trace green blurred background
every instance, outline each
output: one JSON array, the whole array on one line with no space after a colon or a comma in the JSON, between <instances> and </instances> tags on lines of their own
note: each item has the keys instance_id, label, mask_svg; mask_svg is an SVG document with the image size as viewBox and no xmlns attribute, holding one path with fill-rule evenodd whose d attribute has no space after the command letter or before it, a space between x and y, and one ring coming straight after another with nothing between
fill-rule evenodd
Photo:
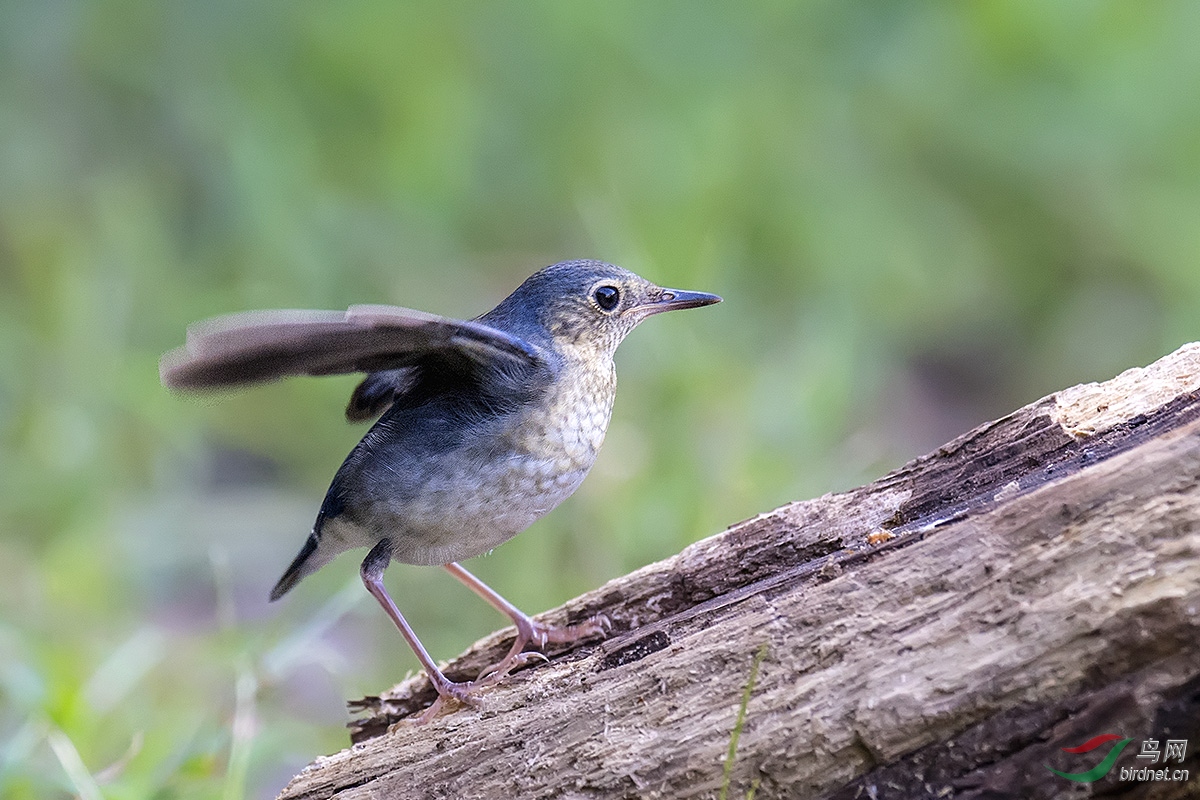
<instances>
[{"instance_id":1,"label":"green blurred background","mask_svg":"<svg viewBox=\"0 0 1200 800\"><path fill-rule=\"evenodd\" d=\"M1200 335L1200 4L1188 2L610 3L180 2L43 2L0 4L0 630L0 794L4 797L270 797L312 757L346 745L344 700L384 689L417 664L357 580L357 559L346 555L272 606L265 595L305 538L331 474L362 432L339 416L355 378L302 379L212 400L171 396L158 385L157 360L195 319L240 309L390 302L461 317L487 310L538 266L572 257L609 259L666 285L721 293L724 305L653 320L630 337L617 358L622 385L605 451L578 495L527 533L470 566L525 609L538 612L763 510L867 481L971 427L1056 389L1146 363ZM392 593L437 658L448 658L503 621L439 570L393 566Z\"/></svg>"}]
</instances>

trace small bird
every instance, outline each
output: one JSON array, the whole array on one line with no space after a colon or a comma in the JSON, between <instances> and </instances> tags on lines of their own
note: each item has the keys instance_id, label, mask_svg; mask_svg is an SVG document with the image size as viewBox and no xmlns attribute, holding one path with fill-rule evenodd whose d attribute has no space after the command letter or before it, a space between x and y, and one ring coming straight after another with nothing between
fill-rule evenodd
<instances>
[{"instance_id":1,"label":"small bird","mask_svg":"<svg viewBox=\"0 0 1200 800\"><path fill-rule=\"evenodd\" d=\"M379 418L336 471L306 542L269 595L273 601L346 549L370 547L359 572L367 589L384 608L419 659L439 698L421 719L430 719L446 699L474 704L476 693L538 655L524 648L603 635L609 622L600 616L576 625L553 627L531 619L456 562L488 552L522 531L574 493L591 467L606 433L616 389L614 351L640 321L660 312L704 306L722 301L717 295L662 288L624 269L592 259L558 263L536 272L492 310L468 322L393 306L360 304L344 312L288 310L236 313L189 326L185 346L165 354L159 366L162 383L170 389L203 391L269 381L292 375L367 373L352 395L345 413L353 423ZM391 560L418 565L440 565L513 622L518 635L504 659L471 682L453 682L442 673L385 590L381 577Z\"/></svg>"}]
</instances>

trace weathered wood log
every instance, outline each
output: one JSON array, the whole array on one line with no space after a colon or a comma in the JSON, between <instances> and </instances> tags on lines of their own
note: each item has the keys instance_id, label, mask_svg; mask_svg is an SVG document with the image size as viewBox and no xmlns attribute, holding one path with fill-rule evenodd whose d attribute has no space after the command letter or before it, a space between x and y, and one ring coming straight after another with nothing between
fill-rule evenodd
<instances>
[{"instance_id":1,"label":"weathered wood log","mask_svg":"<svg viewBox=\"0 0 1200 800\"><path fill-rule=\"evenodd\" d=\"M351 724L354 747L311 764L283 791L283 798L532 798L717 797L728 779L730 796L842 798L1045 798L1123 792L1122 797L1200 797L1200 344L1192 344L1144 369L1056 393L971 432L861 489L793 504L751 519L549 612L552 621L576 620L603 611L616 625L608 640L557 653L486 692L480 709L458 708L418 728L405 718L429 703L433 692L421 675L354 705L367 715ZM1190 780L1120 781L1119 767L1144 768L1138 746L1151 738L1187 742L1184 761L1169 766L1190 771ZM1063 753L1102 733L1133 739L1110 773L1094 783L1072 782L1049 771L1083 773L1100 763L1108 745L1083 754ZM504 653L511 630L483 639L446 669L452 676L469 677ZM756 653L767 647L747 705L741 703ZM725 764L739 709L746 714L732 762Z\"/></svg>"}]
</instances>

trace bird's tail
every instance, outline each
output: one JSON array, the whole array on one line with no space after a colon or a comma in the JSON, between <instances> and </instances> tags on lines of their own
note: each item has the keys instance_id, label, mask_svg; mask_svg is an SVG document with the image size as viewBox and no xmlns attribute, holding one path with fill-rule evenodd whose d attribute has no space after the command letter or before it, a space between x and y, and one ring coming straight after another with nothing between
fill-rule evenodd
<instances>
[{"instance_id":1,"label":"bird's tail","mask_svg":"<svg viewBox=\"0 0 1200 800\"><path fill-rule=\"evenodd\" d=\"M270 596L271 601L277 600L285 594L297 583L303 578L321 566L312 556L317 552L319 543L319 534L315 531L310 535L301 549L288 568L271 591Z\"/></svg>"}]
</instances>

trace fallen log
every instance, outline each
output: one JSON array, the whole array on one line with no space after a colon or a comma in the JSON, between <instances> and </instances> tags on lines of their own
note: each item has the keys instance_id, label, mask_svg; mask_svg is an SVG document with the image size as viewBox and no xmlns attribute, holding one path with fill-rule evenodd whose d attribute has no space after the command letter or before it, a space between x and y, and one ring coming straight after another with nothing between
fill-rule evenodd
<instances>
[{"instance_id":1,"label":"fallen log","mask_svg":"<svg viewBox=\"0 0 1200 800\"><path fill-rule=\"evenodd\" d=\"M607 640L557 651L485 693L481 708L457 708L418 728L408 720L433 700L432 689L422 675L351 705L364 715L351 724L352 748L316 761L289 783L281 798L699 798L720 797L905 798L1047 798L1121 792L1124 798L1200 797L1200 344L1191 344L1149 366L1101 383L1068 388L968 433L865 487L792 504L743 522L542 615L552 622L576 621L603 611L615 624ZM445 668L451 678L469 678L504 655L512 629L484 638ZM1087 773L1118 745L1114 738L1131 740L1106 774L1089 782L1059 776ZM1121 780L1121 768L1187 770L1161 781ZM1146 741L1175 742L1172 763L1139 757ZM1080 746L1105 733L1115 740L1085 753Z\"/></svg>"}]
</instances>

